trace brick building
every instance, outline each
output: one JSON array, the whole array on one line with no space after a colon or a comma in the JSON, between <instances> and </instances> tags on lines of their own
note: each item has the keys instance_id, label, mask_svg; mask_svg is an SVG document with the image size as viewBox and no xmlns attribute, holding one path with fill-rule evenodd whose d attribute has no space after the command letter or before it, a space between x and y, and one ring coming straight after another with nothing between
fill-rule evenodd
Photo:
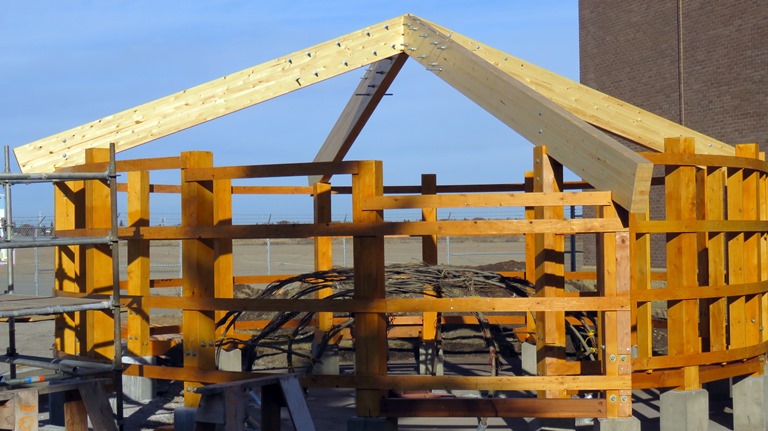
<instances>
[{"instance_id":1,"label":"brick building","mask_svg":"<svg viewBox=\"0 0 768 431\"><path fill-rule=\"evenodd\" d=\"M589 86L730 144L758 143L764 152L768 149L768 3L764 0L665 0L630 2L616 0L579 0L581 82ZM654 266L664 266L663 238L657 238L653 247ZM652 217L662 215L663 197L658 189L651 195Z\"/></svg>"}]
</instances>

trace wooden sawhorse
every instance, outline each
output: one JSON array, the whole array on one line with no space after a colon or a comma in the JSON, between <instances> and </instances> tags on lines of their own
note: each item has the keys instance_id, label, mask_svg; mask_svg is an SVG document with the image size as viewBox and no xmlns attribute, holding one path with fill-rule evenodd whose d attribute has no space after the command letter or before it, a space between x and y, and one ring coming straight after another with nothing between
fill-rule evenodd
<instances>
[{"instance_id":1,"label":"wooden sawhorse","mask_svg":"<svg viewBox=\"0 0 768 431\"><path fill-rule=\"evenodd\" d=\"M261 431L279 431L281 426L281 407L287 407L296 430L301 431L314 431L315 427L312 421L303 391L295 374L278 375L220 384L214 384L199 388L195 391L202 395L195 417L196 431L207 431L216 429L216 425L224 425L224 431L243 431L245 422L247 417L248 393L257 388L261 388Z\"/></svg>"}]
</instances>

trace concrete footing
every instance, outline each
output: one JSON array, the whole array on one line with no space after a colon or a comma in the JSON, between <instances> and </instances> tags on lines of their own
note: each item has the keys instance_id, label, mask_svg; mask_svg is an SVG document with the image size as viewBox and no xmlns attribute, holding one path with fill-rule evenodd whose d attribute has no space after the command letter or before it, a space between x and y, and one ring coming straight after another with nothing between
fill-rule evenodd
<instances>
[{"instance_id":1,"label":"concrete footing","mask_svg":"<svg viewBox=\"0 0 768 431\"><path fill-rule=\"evenodd\" d=\"M629 418L601 418L595 421L594 428L595 431L641 431L641 424L638 418L631 417Z\"/></svg>"},{"instance_id":2,"label":"concrete footing","mask_svg":"<svg viewBox=\"0 0 768 431\"><path fill-rule=\"evenodd\" d=\"M419 348L418 365L419 375L431 375L440 376L444 375L444 358L442 348L438 347L438 343L434 341L421 341Z\"/></svg>"},{"instance_id":3,"label":"concrete footing","mask_svg":"<svg viewBox=\"0 0 768 431\"><path fill-rule=\"evenodd\" d=\"M397 431L398 427L397 418L388 418L378 417L374 418L364 417L351 417L347 422L347 431Z\"/></svg>"},{"instance_id":4,"label":"concrete footing","mask_svg":"<svg viewBox=\"0 0 768 431\"><path fill-rule=\"evenodd\" d=\"M217 357L217 369L224 371L236 371L238 372L243 371L243 353L241 349L237 348L229 349L223 348L218 351Z\"/></svg>"},{"instance_id":5,"label":"concrete footing","mask_svg":"<svg viewBox=\"0 0 768 431\"><path fill-rule=\"evenodd\" d=\"M738 382L733 384L732 390L733 396L733 409L734 431L751 431L764 430L768 429L768 409L766 408L768 401L768 376L764 376L748 377Z\"/></svg>"},{"instance_id":6,"label":"concrete footing","mask_svg":"<svg viewBox=\"0 0 768 431\"><path fill-rule=\"evenodd\" d=\"M575 429L575 419L571 418L534 418L529 421L528 426L528 431L571 431Z\"/></svg>"},{"instance_id":7,"label":"concrete footing","mask_svg":"<svg viewBox=\"0 0 768 431\"><path fill-rule=\"evenodd\" d=\"M155 380L146 377L132 376L122 376L123 392L125 398L135 401L144 401L153 399L155 395ZM151 356L140 357L136 356L122 356L122 364L130 364L151 365L155 365L155 358Z\"/></svg>"},{"instance_id":8,"label":"concrete footing","mask_svg":"<svg viewBox=\"0 0 768 431\"><path fill-rule=\"evenodd\" d=\"M660 431L698 431L707 429L709 421L709 396L705 389L684 391L673 390L662 393L660 397Z\"/></svg>"},{"instance_id":9,"label":"concrete footing","mask_svg":"<svg viewBox=\"0 0 768 431\"><path fill-rule=\"evenodd\" d=\"M534 375L534 376L538 374L537 367L537 349L536 345L528 342L522 342L521 345L521 365L523 372L529 375Z\"/></svg>"},{"instance_id":10,"label":"concrete footing","mask_svg":"<svg viewBox=\"0 0 768 431\"><path fill-rule=\"evenodd\" d=\"M312 373L322 375L339 375L340 369L339 348L337 344L328 344L319 359L320 360L313 365ZM311 349L313 356L317 356L317 345L313 342Z\"/></svg>"}]
</instances>

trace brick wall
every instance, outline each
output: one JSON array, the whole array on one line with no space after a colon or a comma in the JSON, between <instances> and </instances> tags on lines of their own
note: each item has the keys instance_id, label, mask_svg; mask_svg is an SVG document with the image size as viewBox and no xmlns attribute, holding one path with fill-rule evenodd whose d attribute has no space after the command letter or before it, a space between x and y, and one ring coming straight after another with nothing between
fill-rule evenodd
<instances>
[{"instance_id":1,"label":"brick wall","mask_svg":"<svg viewBox=\"0 0 768 431\"><path fill-rule=\"evenodd\" d=\"M737 0L721 1L699 0L632 2L613 0L579 0L580 36L580 70L582 83L730 144L757 142L765 152L768 148L768 4L763 0ZM653 266L665 266L664 237L658 236L652 239ZM651 217L658 220L664 216L663 190L653 190L651 197Z\"/></svg>"}]
</instances>

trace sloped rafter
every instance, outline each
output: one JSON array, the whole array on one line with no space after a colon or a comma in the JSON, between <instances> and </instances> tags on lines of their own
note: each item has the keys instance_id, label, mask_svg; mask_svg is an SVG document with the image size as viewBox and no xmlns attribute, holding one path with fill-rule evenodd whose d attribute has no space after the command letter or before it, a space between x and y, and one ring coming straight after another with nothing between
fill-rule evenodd
<instances>
[{"instance_id":1,"label":"sloped rafter","mask_svg":"<svg viewBox=\"0 0 768 431\"><path fill-rule=\"evenodd\" d=\"M735 147L708 136L579 83L510 55L506 53L426 20L408 15L406 20L419 21L450 37L454 41L582 119L596 126L628 139L652 150L664 152L664 138L679 136L695 137L697 154L735 155Z\"/></svg>"},{"instance_id":2,"label":"sloped rafter","mask_svg":"<svg viewBox=\"0 0 768 431\"><path fill-rule=\"evenodd\" d=\"M648 198L653 165L645 159L480 57L454 41L446 34L413 16L409 16L406 21L404 40L406 48L405 52L450 85L536 145L547 145L552 156L580 176L599 189L611 191L617 203L632 212L645 212L648 207Z\"/></svg>"},{"instance_id":3,"label":"sloped rafter","mask_svg":"<svg viewBox=\"0 0 768 431\"><path fill-rule=\"evenodd\" d=\"M22 172L51 172L60 167L84 163L85 148L107 147L111 142L115 143L116 151L120 152L299 89L336 76L402 52L403 15L329 41L290 54L139 106L16 148L14 152Z\"/></svg>"},{"instance_id":4,"label":"sloped rafter","mask_svg":"<svg viewBox=\"0 0 768 431\"><path fill-rule=\"evenodd\" d=\"M408 57L406 54L401 53L389 58L376 62L367 70L322 146L315 157L313 162L324 162L341 161L348 151L387 91ZM319 181L328 181L331 176L309 176L309 185L313 184Z\"/></svg>"}]
</instances>

